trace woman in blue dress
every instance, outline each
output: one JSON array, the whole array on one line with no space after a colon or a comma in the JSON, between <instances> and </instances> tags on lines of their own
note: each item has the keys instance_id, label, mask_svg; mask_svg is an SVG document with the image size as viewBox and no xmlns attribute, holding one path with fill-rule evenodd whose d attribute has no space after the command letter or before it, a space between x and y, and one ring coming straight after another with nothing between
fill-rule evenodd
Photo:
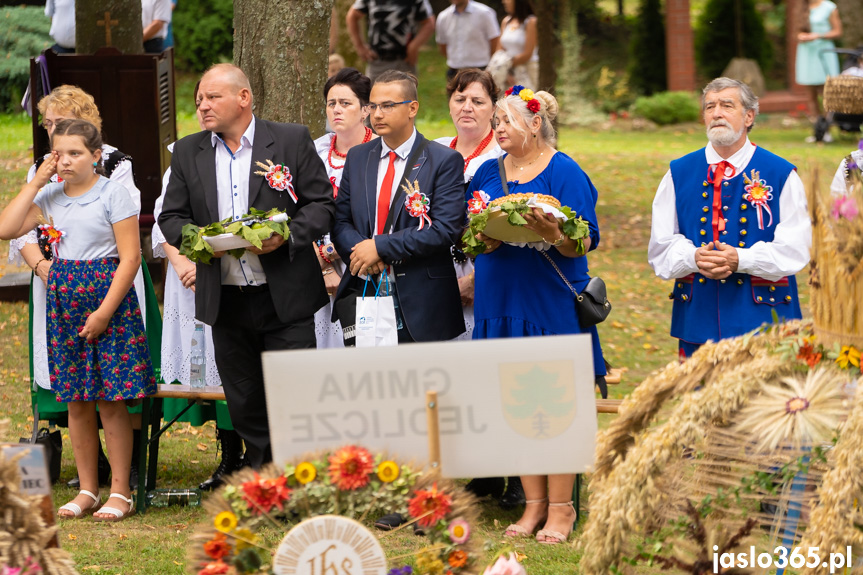
<instances>
[{"instance_id":1,"label":"woman in blue dress","mask_svg":"<svg viewBox=\"0 0 863 575\"><path fill-rule=\"evenodd\" d=\"M555 149L556 137L552 123L559 107L553 96L545 92L534 93L517 85L497 102L493 124L498 143L505 152L504 166L509 194L540 194L554 197L588 222L591 235L584 242L584 252L578 251L575 241L565 236L557 220L536 207L525 215L527 226L545 241L519 245L506 244L481 234L477 237L486 244L486 251L475 260L475 316L474 339L522 337L581 333L572 293L546 255L551 259L577 290L583 289L589 280L586 252L596 248L600 240L595 209L598 194L590 180L573 159ZM571 499L575 474L544 476L523 476L522 481L527 501L522 517L506 529L506 536L531 536L535 531L537 540L546 543L562 543L569 537L576 515ZM480 167L468 188L467 199L473 198L475 192L484 191L491 201L504 195L497 160L489 160ZM606 373L596 328L589 329L593 345L593 373L599 378Z\"/></svg>"}]
</instances>

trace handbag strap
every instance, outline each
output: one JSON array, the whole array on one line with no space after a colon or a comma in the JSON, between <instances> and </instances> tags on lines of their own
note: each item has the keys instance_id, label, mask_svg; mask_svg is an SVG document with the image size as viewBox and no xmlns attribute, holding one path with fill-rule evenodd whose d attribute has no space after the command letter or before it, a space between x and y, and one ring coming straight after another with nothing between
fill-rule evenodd
<instances>
[{"instance_id":1,"label":"handbag strap","mask_svg":"<svg viewBox=\"0 0 863 575\"><path fill-rule=\"evenodd\" d=\"M574 295L578 301L582 301L583 297L572 285L565 276L551 257L547 253L546 251L541 251L541 253L549 262L553 267L564 282Z\"/></svg>"}]
</instances>

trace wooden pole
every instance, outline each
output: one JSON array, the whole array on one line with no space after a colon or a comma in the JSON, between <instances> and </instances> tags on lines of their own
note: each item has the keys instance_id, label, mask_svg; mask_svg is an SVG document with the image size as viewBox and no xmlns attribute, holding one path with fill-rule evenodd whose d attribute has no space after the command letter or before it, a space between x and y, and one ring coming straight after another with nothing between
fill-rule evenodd
<instances>
[{"instance_id":1,"label":"wooden pole","mask_svg":"<svg viewBox=\"0 0 863 575\"><path fill-rule=\"evenodd\" d=\"M438 410L437 391L426 391L426 403L427 425L429 452L429 462L432 470L439 471L440 465L440 448L439 425Z\"/></svg>"}]
</instances>

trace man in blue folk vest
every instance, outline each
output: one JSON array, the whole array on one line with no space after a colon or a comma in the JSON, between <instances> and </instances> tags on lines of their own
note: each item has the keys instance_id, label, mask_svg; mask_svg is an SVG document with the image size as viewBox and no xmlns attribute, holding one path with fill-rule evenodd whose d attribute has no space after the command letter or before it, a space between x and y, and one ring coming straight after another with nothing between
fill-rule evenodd
<instances>
[{"instance_id":1,"label":"man in blue folk vest","mask_svg":"<svg viewBox=\"0 0 863 575\"><path fill-rule=\"evenodd\" d=\"M702 108L709 143L706 147L673 161L659 186L653 203L651 235L648 250L648 261L660 279L674 279L671 335L680 339L680 358L689 357L703 343L741 335L771 321L774 310L780 319L801 318L795 275L808 264L811 241L811 226L802 182L793 165L751 142L748 138L758 112L758 100L746 84L729 78L717 78L703 89Z\"/></svg>"}]
</instances>

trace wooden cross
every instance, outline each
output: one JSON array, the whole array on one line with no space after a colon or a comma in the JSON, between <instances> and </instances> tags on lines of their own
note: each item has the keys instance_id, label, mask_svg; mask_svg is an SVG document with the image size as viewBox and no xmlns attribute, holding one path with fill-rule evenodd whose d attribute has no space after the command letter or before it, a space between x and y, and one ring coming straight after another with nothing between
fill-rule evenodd
<instances>
[{"instance_id":1,"label":"wooden cross","mask_svg":"<svg viewBox=\"0 0 863 575\"><path fill-rule=\"evenodd\" d=\"M105 31L106 37L105 44L107 46L112 46L111 35L111 26L120 24L118 20L112 20L110 17L110 12L106 11L104 14L104 19L97 21L97 26L105 26Z\"/></svg>"}]
</instances>

